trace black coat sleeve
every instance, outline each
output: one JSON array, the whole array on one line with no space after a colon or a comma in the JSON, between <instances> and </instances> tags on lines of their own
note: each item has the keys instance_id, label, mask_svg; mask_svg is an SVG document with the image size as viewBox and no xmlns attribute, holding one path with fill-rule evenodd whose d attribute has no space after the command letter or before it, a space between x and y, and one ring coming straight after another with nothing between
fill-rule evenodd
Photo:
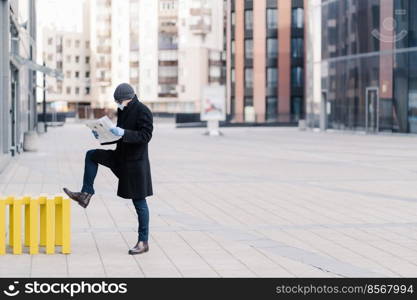
<instances>
[{"instance_id":1,"label":"black coat sleeve","mask_svg":"<svg viewBox=\"0 0 417 300\"><path fill-rule=\"evenodd\" d=\"M116 141L104 143L101 143L101 145L108 145L115 144L120 140L116 140Z\"/></svg>"},{"instance_id":2,"label":"black coat sleeve","mask_svg":"<svg viewBox=\"0 0 417 300\"><path fill-rule=\"evenodd\" d=\"M145 107L141 112L137 121L137 126L138 130L132 130L126 129L123 138L123 142L127 143L138 144L145 144L149 143L152 137L153 127L153 117L151 111Z\"/></svg>"}]
</instances>

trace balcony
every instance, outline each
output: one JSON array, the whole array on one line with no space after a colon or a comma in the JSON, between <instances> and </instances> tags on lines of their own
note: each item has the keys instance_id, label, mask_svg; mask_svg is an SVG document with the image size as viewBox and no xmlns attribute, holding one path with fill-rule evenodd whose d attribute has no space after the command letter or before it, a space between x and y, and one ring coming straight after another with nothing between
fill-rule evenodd
<instances>
[{"instance_id":1,"label":"balcony","mask_svg":"<svg viewBox=\"0 0 417 300\"><path fill-rule=\"evenodd\" d=\"M190 11L190 15L193 16L211 16L211 9L209 8L200 7L196 8L191 8Z\"/></svg>"},{"instance_id":2,"label":"balcony","mask_svg":"<svg viewBox=\"0 0 417 300\"><path fill-rule=\"evenodd\" d=\"M198 35L206 35L211 32L211 24L206 23L203 19L201 19L199 20L193 24L190 25L190 30L193 34Z\"/></svg>"},{"instance_id":3,"label":"balcony","mask_svg":"<svg viewBox=\"0 0 417 300\"><path fill-rule=\"evenodd\" d=\"M211 60L210 58L209 62L209 66L216 66L220 67L223 66L223 61L219 60Z\"/></svg>"},{"instance_id":4,"label":"balcony","mask_svg":"<svg viewBox=\"0 0 417 300\"><path fill-rule=\"evenodd\" d=\"M108 30L97 30L97 37L98 39L102 38L106 39L111 37L111 33L110 29Z\"/></svg>"},{"instance_id":5,"label":"balcony","mask_svg":"<svg viewBox=\"0 0 417 300\"><path fill-rule=\"evenodd\" d=\"M139 62L137 61L131 61L130 63L130 67L133 68L138 68L139 66Z\"/></svg>"},{"instance_id":6,"label":"balcony","mask_svg":"<svg viewBox=\"0 0 417 300\"><path fill-rule=\"evenodd\" d=\"M97 62L96 65L97 68L101 68L110 69L112 65L111 62Z\"/></svg>"},{"instance_id":7,"label":"balcony","mask_svg":"<svg viewBox=\"0 0 417 300\"><path fill-rule=\"evenodd\" d=\"M178 77L161 77L161 75L158 79L158 83L161 84L178 84Z\"/></svg>"},{"instance_id":8,"label":"balcony","mask_svg":"<svg viewBox=\"0 0 417 300\"><path fill-rule=\"evenodd\" d=\"M102 78L104 77L100 77L96 79L98 80L96 81L100 84L98 85L110 85L111 83L111 78L106 77Z\"/></svg>"},{"instance_id":9,"label":"balcony","mask_svg":"<svg viewBox=\"0 0 417 300\"><path fill-rule=\"evenodd\" d=\"M111 52L111 46L97 46L97 53L110 54Z\"/></svg>"},{"instance_id":10,"label":"balcony","mask_svg":"<svg viewBox=\"0 0 417 300\"><path fill-rule=\"evenodd\" d=\"M162 93L158 93L158 97L163 98L175 98L179 95L175 92L168 92L164 93L160 92Z\"/></svg>"},{"instance_id":11,"label":"balcony","mask_svg":"<svg viewBox=\"0 0 417 300\"><path fill-rule=\"evenodd\" d=\"M178 61L176 60L159 60L158 63L159 66L178 66Z\"/></svg>"}]
</instances>

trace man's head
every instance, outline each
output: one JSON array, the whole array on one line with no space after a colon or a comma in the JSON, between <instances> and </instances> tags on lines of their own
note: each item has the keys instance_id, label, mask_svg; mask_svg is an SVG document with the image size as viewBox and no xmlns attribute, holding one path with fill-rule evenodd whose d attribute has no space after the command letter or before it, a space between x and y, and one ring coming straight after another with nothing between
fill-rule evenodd
<instances>
[{"instance_id":1,"label":"man's head","mask_svg":"<svg viewBox=\"0 0 417 300\"><path fill-rule=\"evenodd\" d=\"M132 86L127 83L121 83L123 84L119 84L115 90L114 94L114 98L118 105L123 107L124 106L134 98L135 94L135 92Z\"/></svg>"}]
</instances>

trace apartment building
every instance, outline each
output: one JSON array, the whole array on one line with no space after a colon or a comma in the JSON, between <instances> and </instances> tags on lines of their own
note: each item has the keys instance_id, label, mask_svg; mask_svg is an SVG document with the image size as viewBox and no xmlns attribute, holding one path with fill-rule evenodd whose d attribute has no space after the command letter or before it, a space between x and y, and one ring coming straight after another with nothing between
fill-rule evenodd
<instances>
[{"instance_id":1,"label":"apartment building","mask_svg":"<svg viewBox=\"0 0 417 300\"><path fill-rule=\"evenodd\" d=\"M62 81L52 77L46 77L47 95L47 100L53 110L62 111L78 111L79 106L91 106L91 71L90 64L91 58L89 37L84 33L55 31L46 27L43 31L43 60L46 66L61 71L65 77Z\"/></svg>"},{"instance_id":2,"label":"apartment building","mask_svg":"<svg viewBox=\"0 0 417 300\"><path fill-rule=\"evenodd\" d=\"M185 1L169 0L139 0L139 32L139 73L140 82L139 87L141 99L150 106L153 111L174 113L181 112L200 113L201 94L204 87L211 84L225 84L225 46L223 37L224 29L224 9L223 0L208 1L204 0Z\"/></svg>"},{"instance_id":3,"label":"apartment building","mask_svg":"<svg viewBox=\"0 0 417 300\"><path fill-rule=\"evenodd\" d=\"M304 7L308 4L308 0L290 0L286 1L272 0L229 0L228 5L227 47L228 51L227 67L228 77L227 81L229 112L235 122L281 122L288 123L304 118L305 111L304 74L305 65L304 44L304 28L305 20Z\"/></svg>"},{"instance_id":4,"label":"apartment building","mask_svg":"<svg viewBox=\"0 0 417 300\"><path fill-rule=\"evenodd\" d=\"M129 82L130 74L130 46L129 42L130 36L129 32L130 28L129 20L130 16L129 12L130 4L129 0L91 0L84 3L85 24L84 31L89 38L90 42L91 66L91 88L92 106L99 108L110 108L114 107L113 91L120 82Z\"/></svg>"},{"instance_id":5,"label":"apartment building","mask_svg":"<svg viewBox=\"0 0 417 300\"><path fill-rule=\"evenodd\" d=\"M129 81L131 85L135 88L138 94L139 92L139 44L140 24L139 19L140 15L139 8L140 8L139 4L139 0L130 0L129 15L129 28L130 32L129 47L130 51L129 56Z\"/></svg>"},{"instance_id":6,"label":"apartment building","mask_svg":"<svg viewBox=\"0 0 417 300\"><path fill-rule=\"evenodd\" d=\"M65 78L62 83L52 79L48 80L50 88L50 101L68 101L70 109L75 105L71 103L91 104L91 108L114 108L113 91L120 82L128 82L135 87L139 97L154 111L172 113L183 112L200 113L201 94L205 86L217 84L224 85L226 76L226 45L224 37L225 31L225 0L195 0L191 1L165 0L93 0L84 2L83 33L51 32L45 36L45 61L52 67L62 68ZM74 44L78 39L83 46L76 48ZM77 55L82 63L82 67L76 63ZM66 40L73 40L71 46L66 45Z\"/></svg>"}]
</instances>

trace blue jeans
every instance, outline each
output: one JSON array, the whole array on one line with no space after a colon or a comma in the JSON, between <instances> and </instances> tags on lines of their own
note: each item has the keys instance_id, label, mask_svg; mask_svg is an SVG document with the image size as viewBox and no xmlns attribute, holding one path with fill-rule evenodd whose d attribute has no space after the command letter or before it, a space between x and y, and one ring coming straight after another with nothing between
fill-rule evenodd
<instances>
[{"instance_id":1,"label":"blue jeans","mask_svg":"<svg viewBox=\"0 0 417 300\"><path fill-rule=\"evenodd\" d=\"M91 194L95 194L94 187L94 181L96 177L98 171L98 167L99 163L110 168L112 167L112 161L111 157L106 157L109 155L102 155L99 162L93 160L93 155L96 150L89 150L86 154L85 161L85 165L83 181L83 186L81 192L85 192ZM132 199L138 218L138 240L146 242L148 241L149 229L149 210L147 204L146 199Z\"/></svg>"},{"instance_id":2,"label":"blue jeans","mask_svg":"<svg viewBox=\"0 0 417 300\"><path fill-rule=\"evenodd\" d=\"M138 241L142 241L146 242L148 241L149 229L149 211L146 199L132 199L138 218Z\"/></svg>"},{"instance_id":3,"label":"blue jeans","mask_svg":"<svg viewBox=\"0 0 417 300\"><path fill-rule=\"evenodd\" d=\"M85 164L83 181L83 185L81 191L81 192L85 193L94 194L95 192L93 187L95 178L97 174L98 170L98 163L93 160L92 157L95 151L96 150L90 150L86 152L85 160Z\"/></svg>"}]
</instances>

